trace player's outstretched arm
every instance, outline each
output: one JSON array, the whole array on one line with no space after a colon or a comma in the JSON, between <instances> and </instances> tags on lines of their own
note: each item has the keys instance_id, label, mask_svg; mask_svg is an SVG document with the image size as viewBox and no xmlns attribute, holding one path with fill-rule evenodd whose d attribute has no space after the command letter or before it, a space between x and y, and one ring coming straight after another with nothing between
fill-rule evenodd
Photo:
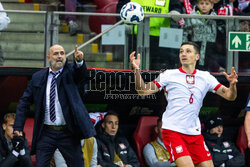
<instances>
[{"instance_id":1,"label":"player's outstretched arm","mask_svg":"<svg viewBox=\"0 0 250 167\"><path fill-rule=\"evenodd\" d=\"M223 85L218 89L216 93L224 98L228 100L233 101L236 99L237 95L237 90L236 85L238 81L238 76L236 72L234 67L232 67L232 71L231 74L228 75L227 73L223 72L223 73L228 81L229 83L229 87L227 87Z\"/></svg>"},{"instance_id":2,"label":"player's outstretched arm","mask_svg":"<svg viewBox=\"0 0 250 167\"><path fill-rule=\"evenodd\" d=\"M137 54L137 58L135 58L135 51L130 54L130 62L134 70L135 77L135 81L136 89L139 95L143 96L144 95L149 95L158 92L159 90L158 88L153 82L145 83L140 73L140 54Z\"/></svg>"}]
</instances>

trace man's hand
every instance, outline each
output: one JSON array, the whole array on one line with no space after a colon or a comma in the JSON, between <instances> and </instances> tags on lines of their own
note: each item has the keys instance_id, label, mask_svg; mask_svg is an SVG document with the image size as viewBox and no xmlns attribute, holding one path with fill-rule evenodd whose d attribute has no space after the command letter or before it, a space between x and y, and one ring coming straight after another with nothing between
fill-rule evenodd
<instances>
[{"instance_id":1,"label":"man's hand","mask_svg":"<svg viewBox=\"0 0 250 167\"><path fill-rule=\"evenodd\" d=\"M130 56L130 62L133 68L135 69L139 69L140 67L140 54L137 54L137 60L134 55L135 55L135 51L131 53Z\"/></svg>"},{"instance_id":2,"label":"man's hand","mask_svg":"<svg viewBox=\"0 0 250 167\"><path fill-rule=\"evenodd\" d=\"M238 82L238 78L237 80L238 76L236 72L234 67L232 67L232 71L230 75L229 75L225 72L223 72L223 73L230 84L231 85L233 85L237 83Z\"/></svg>"},{"instance_id":3,"label":"man's hand","mask_svg":"<svg viewBox=\"0 0 250 167\"><path fill-rule=\"evenodd\" d=\"M23 136L23 132L21 131L14 131L14 135L17 136Z\"/></svg>"},{"instance_id":4,"label":"man's hand","mask_svg":"<svg viewBox=\"0 0 250 167\"><path fill-rule=\"evenodd\" d=\"M250 141L248 141L248 147L250 150Z\"/></svg>"},{"instance_id":5,"label":"man's hand","mask_svg":"<svg viewBox=\"0 0 250 167\"><path fill-rule=\"evenodd\" d=\"M76 44L75 49L74 57L77 62L81 62L83 60L84 56L83 52L82 51L78 51L77 46Z\"/></svg>"}]
</instances>

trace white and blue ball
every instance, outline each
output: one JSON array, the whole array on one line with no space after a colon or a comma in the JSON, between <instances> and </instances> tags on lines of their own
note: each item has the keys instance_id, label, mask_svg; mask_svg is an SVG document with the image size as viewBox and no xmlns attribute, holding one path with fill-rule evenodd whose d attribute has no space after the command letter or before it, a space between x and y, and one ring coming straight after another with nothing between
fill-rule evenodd
<instances>
[{"instance_id":1,"label":"white and blue ball","mask_svg":"<svg viewBox=\"0 0 250 167\"><path fill-rule=\"evenodd\" d=\"M144 18L144 11L142 7L138 3L134 2L130 2L126 4L122 7L122 8L120 12L120 15L121 19L125 22L123 23L130 24L138 24L142 22Z\"/></svg>"}]
</instances>

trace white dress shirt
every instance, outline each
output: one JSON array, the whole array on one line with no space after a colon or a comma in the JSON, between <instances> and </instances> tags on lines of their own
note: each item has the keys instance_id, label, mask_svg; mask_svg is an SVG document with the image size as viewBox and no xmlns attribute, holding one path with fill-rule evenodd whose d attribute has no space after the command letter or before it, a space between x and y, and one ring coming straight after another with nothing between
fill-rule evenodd
<instances>
[{"instance_id":1,"label":"white dress shirt","mask_svg":"<svg viewBox=\"0 0 250 167\"><path fill-rule=\"evenodd\" d=\"M49 107L50 101L50 91L51 83L53 76L51 73L52 69L50 67L49 69L49 73L47 81L46 92L46 100L45 115L44 124L49 125L66 125L66 124L62 111L61 105L59 101L57 88L57 84L56 86L55 91L55 107L56 119L53 123L50 119L50 111ZM83 61L80 62L76 62L78 68L83 65ZM63 68L58 71L60 71L56 78L62 73L63 69Z\"/></svg>"}]
</instances>

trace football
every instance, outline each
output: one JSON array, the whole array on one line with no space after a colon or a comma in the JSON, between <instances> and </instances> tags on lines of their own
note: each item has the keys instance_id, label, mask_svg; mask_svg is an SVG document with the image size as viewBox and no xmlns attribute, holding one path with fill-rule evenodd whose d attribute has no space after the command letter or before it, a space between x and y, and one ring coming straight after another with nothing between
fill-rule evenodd
<instances>
[{"instance_id":1,"label":"football","mask_svg":"<svg viewBox=\"0 0 250 167\"><path fill-rule=\"evenodd\" d=\"M138 24L142 22L144 18L144 11L142 7L138 3L134 2L130 2L126 4L122 7L122 8L120 12L120 15L121 19L125 22L123 23L130 24Z\"/></svg>"}]
</instances>

